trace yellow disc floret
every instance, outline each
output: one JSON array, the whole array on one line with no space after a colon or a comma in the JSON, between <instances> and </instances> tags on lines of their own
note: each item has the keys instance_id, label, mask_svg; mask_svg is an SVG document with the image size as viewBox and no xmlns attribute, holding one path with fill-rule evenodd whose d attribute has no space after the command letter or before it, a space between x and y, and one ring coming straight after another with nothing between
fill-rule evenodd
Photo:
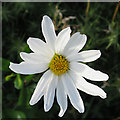
<instances>
[{"instance_id":1,"label":"yellow disc floret","mask_svg":"<svg viewBox=\"0 0 120 120\"><path fill-rule=\"evenodd\" d=\"M55 54L52 59L50 63L49 62L49 67L52 72L54 72L54 74L59 75L60 75L68 71L69 67L69 63L66 58L62 55L60 55L56 53Z\"/></svg>"}]
</instances>

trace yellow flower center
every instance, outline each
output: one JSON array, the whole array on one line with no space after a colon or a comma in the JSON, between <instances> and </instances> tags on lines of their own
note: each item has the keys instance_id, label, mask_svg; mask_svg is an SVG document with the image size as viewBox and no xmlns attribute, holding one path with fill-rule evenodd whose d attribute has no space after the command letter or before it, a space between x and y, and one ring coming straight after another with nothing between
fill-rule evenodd
<instances>
[{"instance_id":1,"label":"yellow flower center","mask_svg":"<svg viewBox=\"0 0 120 120\"><path fill-rule=\"evenodd\" d=\"M69 67L69 63L65 57L56 53L55 54L52 59L50 63L49 62L49 67L52 72L53 72L55 73L53 74L60 75L68 71Z\"/></svg>"}]
</instances>

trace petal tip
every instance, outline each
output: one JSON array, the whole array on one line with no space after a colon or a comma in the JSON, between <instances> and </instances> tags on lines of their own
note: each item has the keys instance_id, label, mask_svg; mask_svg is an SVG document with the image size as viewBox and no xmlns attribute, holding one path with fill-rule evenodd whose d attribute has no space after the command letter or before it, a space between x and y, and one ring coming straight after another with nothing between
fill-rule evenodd
<instances>
[{"instance_id":1,"label":"petal tip","mask_svg":"<svg viewBox=\"0 0 120 120\"><path fill-rule=\"evenodd\" d=\"M106 73L106 82L109 78L109 77Z\"/></svg>"},{"instance_id":2,"label":"petal tip","mask_svg":"<svg viewBox=\"0 0 120 120\"><path fill-rule=\"evenodd\" d=\"M81 108L81 110L79 110L80 113L84 113L84 108Z\"/></svg>"},{"instance_id":3,"label":"petal tip","mask_svg":"<svg viewBox=\"0 0 120 120\"><path fill-rule=\"evenodd\" d=\"M87 39L87 35L85 34L80 34L79 38L80 36L80 39L82 35L83 39L82 39L86 44Z\"/></svg>"},{"instance_id":4,"label":"petal tip","mask_svg":"<svg viewBox=\"0 0 120 120\"><path fill-rule=\"evenodd\" d=\"M64 116L63 115L59 113L58 116L60 117Z\"/></svg>"},{"instance_id":5,"label":"petal tip","mask_svg":"<svg viewBox=\"0 0 120 120\"><path fill-rule=\"evenodd\" d=\"M71 29L70 26L66 28L69 30L70 30L71 33Z\"/></svg>"},{"instance_id":6,"label":"petal tip","mask_svg":"<svg viewBox=\"0 0 120 120\"><path fill-rule=\"evenodd\" d=\"M101 54L101 51L99 50L92 50L96 52L96 59L95 60L99 58L100 58Z\"/></svg>"},{"instance_id":7,"label":"petal tip","mask_svg":"<svg viewBox=\"0 0 120 120\"><path fill-rule=\"evenodd\" d=\"M29 43L32 37L29 37L27 40L27 44L29 45Z\"/></svg>"},{"instance_id":8,"label":"petal tip","mask_svg":"<svg viewBox=\"0 0 120 120\"><path fill-rule=\"evenodd\" d=\"M65 111L62 110L64 109L61 109L58 115L60 117L62 117L64 115Z\"/></svg>"},{"instance_id":9,"label":"petal tip","mask_svg":"<svg viewBox=\"0 0 120 120\"><path fill-rule=\"evenodd\" d=\"M18 73L20 72L16 71L16 66L17 64L10 62L9 68L10 68L13 72Z\"/></svg>"},{"instance_id":10,"label":"petal tip","mask_svg":"<svg viewBox=\"0 0 120 120\"><path fill-rule=\"evenodd\" d=\"M103 81L107 81L109 78L109 76L108 75L104 73L104 77Z\"/></svg>"},{"instance_id":11,"label":"petal tip","mask_svg":"<svg viewBox=\"0 0 120 120\"><path fill-rule=\"evenodd\" d=\"M35 104L31 99L29 103L30 105L34 105Z\"/></svg>"},{"instance_id":12,"label":"petal tip","mask_svg":"<svg viewBox=\"0 0 120 120\"><path fill-rule=\"evenodd\" d=\"M20 57L23 59L24 52L20 52Z\"/></svg>"},{"instance_id":13,"label":"petal tip","mask_svg":"<svg viewBox=\"0 0 120 120\"><path fill-rule=\"evenodd\" d=\"M98 50L98 53L101 57L101 52L102 51Z\"/></svg>"},{"instance_id":14,"label":"petal tip","mask_svg":"<svg viewBox=\"0 0 120 120\"><path fill-rule=\"evenodd\" d=\"M44 15L43 18L49 18L48 15Z\"/></svg>"},{"instance_id":15,"label":"petal tip","mask_svg":"<svg viewBox=\"0 0 120 120\"><path fill-rule=\"evenodd\" d=\"M10 62L9 69L13 70L12 69L14 63Z\"/></svg>"},{"instance_id":16,"label":"petal tip","mask_svg":"<svg viewBox=\"0 0 120 120\"><path fill-rule=\"evenodd\" d=\"M104 95L99 96L103 99L107 98L107 94L105 92Z\"/></svg>"},{"instance_id":17,"label":"petal tip","mask_svg":"<svg viewBox=\"0 0 120 120\"><path fill-rule=\"evenodd\" d=\"M44 99L44 111L47 112L48 112L50 108L48 106L45 100L45 97Z\"/></svg>"},{"instance_id":18,"label":"petal tip","mask_svg":"<svg viewBox=\"0 0 120 120\"><path fill-rule=\"evenodd\" d=\"M11 61L9 67L13 64Z\"/></svg>"},{"instance_id":19,"label":"petal tip","mask_svg":"<svg viewBox=\"0 0 120 120\"><path fill-rule=\"evenodd\" d=\"M70 26L65 28L62 30L69 31L71 32L71 30Z\"/></svg>"},{"instance_id":20,"label":"petal tip","mask_svg":"<svg viewBox=\"0 0 120 120\"><path fill-rule=\"evenodd\" d=\"M69 31L69 35L71 33L71 29L70 26L66 28L65 27L66 31Z\"/></svg>"},{"instance_id":21,"label":"petal tip","mask_svg":"<svg viewBox=\"0 0 120 120\"><path fill-rule=\"evenodd\" d=\"M84 113L84 109L83 111L80 112L83 113Z\"/></svg>"},{"instance_id":22,"label":"petal tip","mask_svg":"<svg viewBox=\"0 0 120 120\"><path fill-rule=\"evenodd\" d=\"M50 110L46 107L44 107L44 111L47 112Z\"/></svg>"},{"instance_id":23,"label":"petal tip","mask_svg":"<svg viewBox=\"0 0 120 120\"><path fill-rule=\"evenodd\" d=\"M86 38L84 39L87 40L87 35L85 34L82 35Z\"/></svg>"},{"instance_id":24,"label":"petal tip","mask_svg":"<svg viewBox=\"0 0 120 120\"><path fill-rule=\"evenodd\" d=\"M47 20L52 21L50 17L46 15L43 16L43 21L46 20L44 21L49 21Z\"/></svg>"}]
</instances>

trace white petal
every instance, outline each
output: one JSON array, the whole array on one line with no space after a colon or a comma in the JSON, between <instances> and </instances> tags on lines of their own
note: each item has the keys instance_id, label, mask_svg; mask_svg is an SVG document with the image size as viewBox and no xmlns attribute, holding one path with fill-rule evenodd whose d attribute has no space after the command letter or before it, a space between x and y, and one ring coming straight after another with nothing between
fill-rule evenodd
<instances>
[{"instance_id":1,"label":"white petal","mask_svg":"<svg viewBox=\"0 0 120 120\"><path fill-rule=\"evenodd\" d=\"M69 59L69 56L73 55L81 50L85 44L87 40L87 36L83 34L81 34L78 32L74 34L73 34L69 41L65 47L63 51L64 55L68 57Z\"/></svg>"},{"instance_id":2,"label":"white petal","mask_svg":"<svg viewBox=\"0 0 120 120\"><path fill-rule=\"evenodd\" d=\"M66 95L65 90L61 79L59 79L58 82L56 94L57 98L57 101L60 107L59 117L62 117L67 109L67 93Z\"/></svg>"},{"instance_id":3,"label":"white petal","mask_svg":"<svg viewBox=\"0 0 120 120\"><path fill-rule=\"evenodd\" d=\"M36 53L42 55L40 54L44 55L48 55L46 56L51 57L54 53L45 42L44 42L40 39L39 38L35 38L29 37L27 41L27 43L32 51Z\"/></svg>"},{"instance_id":4,"label":"white petal","mask_svg":"<svg viewBox=\"0 0 120 120\"><path fill-rule=\"evenodd\" d=\"M86 62L90 62L94 61L100 57L101 55L101 54L100 50L86 50L88 51L83 51L74 56L73 56L69 59L72 61L77 61Z\"/></svg>"},{"instance_id":5,"label":"white petal","mask_svg":"<svg viewBox=\"0 0 120 120\"><path fill-rule=\"evenodd\" d=\"M40 73L44 71L48 68L48 64L44 63L40 64L33 64L25 62L21 62L20 64L12 63L10 61L10 65L9 68L16 73L25 74L33 74Z\"/></svg>"},{"instance_id":6,"label":"white petal","mask_svg":"<svg viewBox=\"0 0 120 120\"><path fill-rule=\"evenodd\" d=\"M41 55L34 53L28 53L22 52L21 51L20 56L25 62L36 64L43 63L49 63L51 59L47 58L47 56L45 56L41 54Z\"/></svg>"},{"instance_id":7,"label":"white petal","mask_svg":"<svg viewBox=\"0 0 120 120\"><path fill-rule=\"evenodd\" d=\"M67 94L68 94L70 100L72 105L81 113L85 112L84 111L84 105L82 100L76 87L74 84L72 78L71 80L71 76L70 78L68 74L64 74L66 75L63 75L62 80L64 86Z\"/></svg>"},{"instance_id":8,"label":"white petal","mask_svg":"<svg viewBox=\"0 0 120 120\"><path fill-rule=\"evenodd\" d=\"M30 105L33 105L37 103L41 98L44 94L48 83L52 78L52 74L50 70L49 70L47 71L46 71L40 79L35 89L31 99L30 101Z\"/></svg>"},{"instance_id":9,"label":"white petal","mask_svg":"<svg viewBox=\"0 0 120 120\"><path fill-rule=\"evenodd\" d=\"M97 86L87 82L82 76L78 74L73 72L73 71L68 72L70 73L70 75L74 81L75 84L78 89L83 91L87 93L88 94L95 96L99 96L104 99L105 97L106 99L106 94L101 88Z\"/></svg>"},{"instance_id":10,"label":"white petal","mask_svg":"<svg viewBox=\"0 0 120 120\"><path fill-rule=\"evenodd\" d=\"M42 32L44 36L46 41L50 47L54 50L55 40L56 42L56 36L54 26L52 21L46 14L44 17L43 15L42 25L41 23L42 27Z\"/></svg>"},{"instance_id":11,"label":"white petal","mask_svg":"<svg viewBox=\"0 0 120 120\"><path fill-rule=\"evenodd\" d=\"M70 27L68 27L64 29L58 34L57 40L55 46L56 53L60 53L64 48L68 42L70 38L70 35L71 31Z\"/></svg>"},{"instance_id":12,"label":"white petal","mask_svg":"<svg viewBox=\"0 0 120 120\"><path fill-rule=\"evenodd\" d=\"M51 81L50 80L47 86L44 97L44 108L45 112L49 111L50 110L52 106L54 101L55 91L57 84L58 78L59 77L53 74L53 77Z\"/></svg>"},{"instance_id":13,"label":"white petal","mask_svg":"<svg viewBox=\"0 0 120 120\"><path fill-rule=\"evenodd\" d=\"M70 65L70 69L72 69L74 71L79 72L77 73L82 74L80 75L86 78L94 81L104 81L108 80L109 76L106 74L97 70L95 70L91 68L87 65L81 63L75 62L71 62Z\"/></svg>"}]
</instances>

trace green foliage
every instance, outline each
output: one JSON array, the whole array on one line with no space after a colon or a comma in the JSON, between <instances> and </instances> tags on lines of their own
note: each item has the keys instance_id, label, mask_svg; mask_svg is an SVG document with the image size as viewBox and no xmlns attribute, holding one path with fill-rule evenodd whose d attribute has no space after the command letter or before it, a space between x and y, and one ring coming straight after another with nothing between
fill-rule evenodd
<instances>
[{"instance_id":1,"label":"green foliage","mask_svg":"<svg viewBox=\"0 0 120 120\"><path fill-rule=\"evenodd\" d=\"M31 93L30 94L29 88L22 87L24 88L22 89L21 90L19 95L18 104L17 102L17 107L22 107L20 106L25 107L29 107L30 105L29 106L29 101Z\"/></svg>"},{"instance_id":2,"label":"green foliage","mask_svg":"<svg viewBox=\"0 0 120 120\"><path fill-rule=\"evenodd\" d=\"M9 68L10 61L3 58L0 58L0 62L2 63L2 66L0 66L0 70L3 71L7 72L10 71Z\"/></svg>"},{"instance_id":3,"label":"green foliage","mask_svg":"<svg viewBox=\"0 0 120 120\"><path fill-rule=\"evenodd\" d=\"M80 93L85 105L85 113L81 114L76 111L69 102L67 111L61 120L65 118L70 119L95 119L93 118L102 119L117 119L120 115L120 79L120 18L119 9L115 19L112 22L112 18L114 14L114 11L118 3L95 3L91 2L88 7L86 3L81 2L77 3L51 3L38 3L13 2L9 3L3 3L2 6L2 46L3 58L0 58L0 62L2 62L2 66L0 66L0 70L4 73L2 74L3 90L3 119L14 118L19 119L17 118L25 119L29 118L31 119L36 118L40 119L45 118L56 119L59 111L59 107L55 99L54 105L50 111L45 114L43 105L44 103L42 98L36 105L32 106L29 105L29 101L38 81L43 74L31 75L23 75L17 74L12 72L9 68L10 61L13 62L18 63L22 61L19 55L19 53L23 51L27 52L31 52L26 42L29 37L37 37L44 40L41 30L41 22L43 15L49 15L52 19L55 25L55 28L57 33L62 29L68 26L70 26L72 30L72 34L78 31L82 33L87 35L88 39L86 44L83 50L96 49L101 50L102 54L101 58L95 61L87 64L92 67L100 70L106 73L110 76L109 80L105 82L93 82L104 89L109 96L104 100L98 97L91 96L80 91ZM88 11L85 9L88 8Z\"/></svg>"},{"instance_id":4,"label":"green foliage","mask_svg":"<svg viewBox=\"0 0 120 120\"><path fill-rule=\"evenodd\" d=\"M21 79L19 74L18 73L14 81L14 87L17 89L21 89L23 86L23 81Z\"/></svg>"},{"instance_id":5,"label":"green foliage","mask_svg":"<svg viewBox=\"0 0 120 120\"><path fill-rule=\"evenodd\" d=\"M26 120L26 117L24 113L20 111L9 109L7 111L6 109L6 114L7 112L6 117L9 118L21 119L25 118L23 119Z\"/></svg>"},{"instance_id":6,"label":"green foliage","mask_svg":"<svg viewBox=\"0 0 120 120\"><path fill-rule=\"evenodd\" d=\"M5 81L9 81L11 78L15 76L15 74L11 73L13 74L8 75L5 77Z\"/></svg>"}]
</instances>

